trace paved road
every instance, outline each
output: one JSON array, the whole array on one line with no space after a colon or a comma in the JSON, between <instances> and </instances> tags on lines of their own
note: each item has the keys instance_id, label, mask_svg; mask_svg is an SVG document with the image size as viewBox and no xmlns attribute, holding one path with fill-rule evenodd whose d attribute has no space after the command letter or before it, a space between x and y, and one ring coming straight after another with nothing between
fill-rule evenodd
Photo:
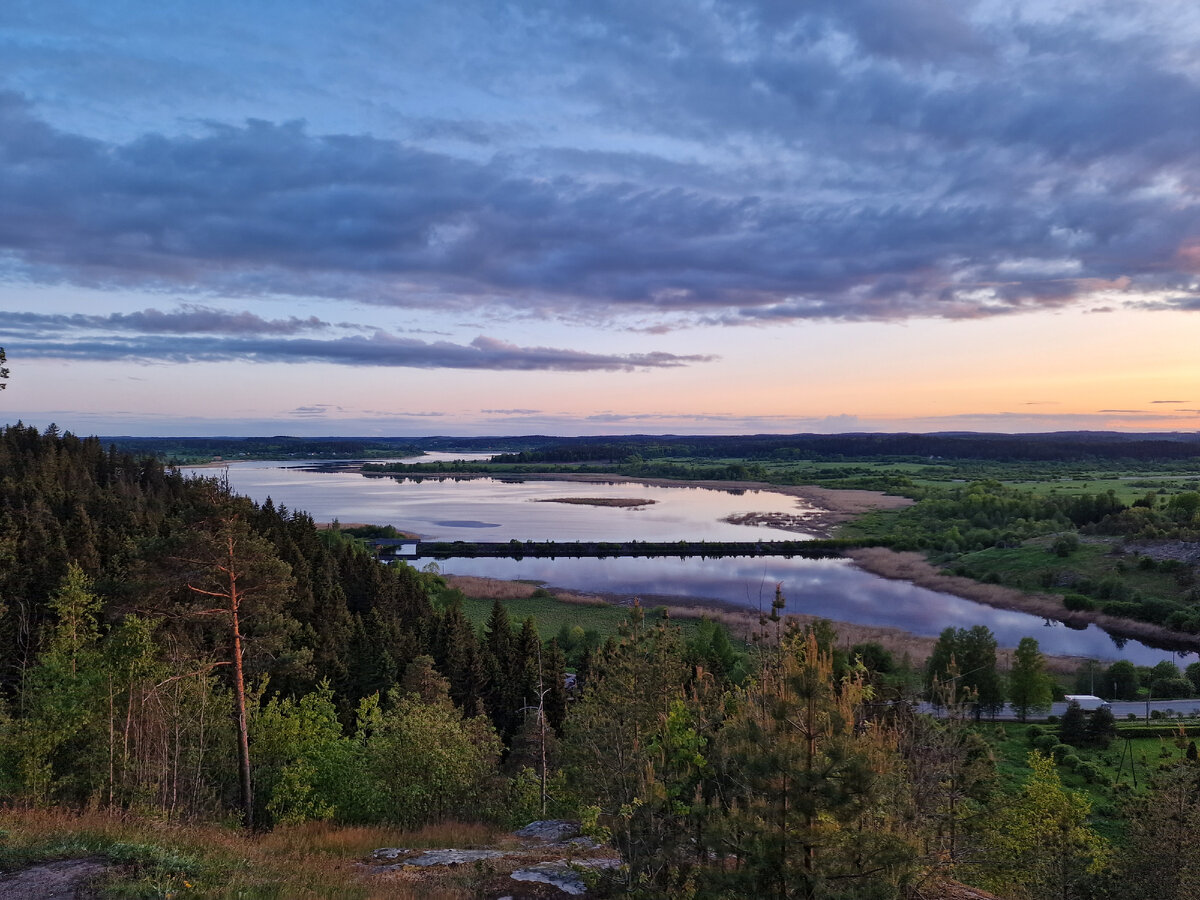
<instances>
[{"instance_id":1,"label":"paved road","mask_svg":"<svg viewBox=\"0 0 1200 900\"><path fill-rule=\"evenodd\" d=\"M1149 709L1188 715L1200 715L1200 698L1179 700L1153 700L1149 705ZM1119 720L1126 718L1131 712L1139 718L1145 718L1147 714L1147 705L1145 701L1113 701L1110 705L1114 716ZM1017 720L1016 715L1007 704L1004 710L994 718L1000 720ZM1067 705L1064 701L1053 704L1049 715L1061 716L1066 710ZM928 703L923 703L918 706L920 712L933 713L933 708ZM1031 721L1038 720L1031 717Z\"/></svg>"}]
</instances>

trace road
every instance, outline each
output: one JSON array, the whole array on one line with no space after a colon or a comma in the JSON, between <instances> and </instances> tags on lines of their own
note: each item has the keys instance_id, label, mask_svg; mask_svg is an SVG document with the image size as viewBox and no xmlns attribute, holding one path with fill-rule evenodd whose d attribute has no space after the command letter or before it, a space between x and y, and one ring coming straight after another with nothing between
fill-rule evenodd
<instances>
[{"instance_id":1,"label":"road","mask_svg":"<svg viewBox=\"0 0 1200 900\"><path fill-rule=\"evenodd\" d=\"M1171 711L1172 719L1177 712L1192 716L1200 714L1200 698L1178 700L1155 700L1150 702L1148 710ZM1143 720L1147 715L1147 703L1143 701L1113 701L1110 706L1115 718L1119 720L1126 719L1130 713ZM1012 721L1018 718L1007 704L1003 711L996 716L996 720ZM1068 706L1065 702L1055 702L1047 715L1062 716ZM917 710L926 713L936 713L929 703L920 703ZM1029 721L1039 721L1045 716L1031 716Z\"/></svg>"}]
</instances>

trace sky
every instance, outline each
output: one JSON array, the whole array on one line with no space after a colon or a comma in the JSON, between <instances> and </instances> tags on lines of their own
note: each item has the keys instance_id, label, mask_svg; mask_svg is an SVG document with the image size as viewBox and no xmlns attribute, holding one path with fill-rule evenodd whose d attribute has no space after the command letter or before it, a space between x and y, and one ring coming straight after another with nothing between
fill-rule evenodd
<instances>
[{"instance_id":1,"label":"sky","mask_svg":"<svg viewBox=\"0 0 1200 900\"><path fill-rule=\"evenodd\" d=\"M0 340L12 375L0 397L0 420L111 435L410 435L920 431L1200 431L1200 5L1170 0L553 0L421 2L44 2L0 3Z\"/></svg>"}]
</instances>

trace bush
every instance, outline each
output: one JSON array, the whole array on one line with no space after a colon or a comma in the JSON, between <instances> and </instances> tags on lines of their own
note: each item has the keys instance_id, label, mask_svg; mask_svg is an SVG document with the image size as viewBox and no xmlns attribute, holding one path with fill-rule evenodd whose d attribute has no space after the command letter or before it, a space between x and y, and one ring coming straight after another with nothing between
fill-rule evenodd
<instances>
[{"instance_id":1,"label":"bush","mask_svg":"<svg viewBox=\"0 0 1200 900\"><path fill-rule=\"evenodd\" d=\"M1082 594L1075 593L1065 595L1063 603L1066 609L1070 611L1089 611L1094 610L1096 605L1092 599Z\"/></svg>"},{"instance_id":2,"label":"bush","mask_svg":"<svg viewBox=\"0 0 1200 900\"><path fill-rule=\"evenodd\" d=\"M502 747L487 717L468 719L443 696L428 702L411 693L398 700L392 696L393 708L379 715L366 749L366 774L374 790L372 818L410 829L449 817L490 813L495 775Z\"/></svg>"},{"instance_id":3,"label":"bush","mask_svg":"<svg viewBox=\"0 0 1200 900\"><path fill-rule=\"evenodd\" d=\"M1080 543L1078 537L1073 534L1066 534L1058 536L1052 543L1051 551L1058 556L1064 558L1069 556L1079 548Z\"/></svg>"},{"instance_id":4,"label":"bush","mask_svg":"<svg viewBox=\"0 0 1200 900\"><path fill-rule=\"evenodd\" d=\"M1043 726L1034 724L1029 726L1026 731L1027 739L1032 743L1037 738L1047 734L1046 730Z\"/></svg>"},{"instance_id":5,"label":"bush","mask_svg":"<svg viewBox=\"0 0 1200 900\"><path fill-rule=\"evenodd\" d=\"M1049 755L1052 753L1054 747L1058 746L1060 742L1055 734L1043 734L1032 740L1031 742L1034 748L1044 754Z\"/></svg>"},{"instance_id":6,"label":"bush","mask_svg":"<svg viewBox=\"0 0 1200 900\"><path fill-rule=\"evenodd\" d=\"M1190 680L1183 678L1174 678L1153 682L1153 693L1155 698L1164 699L1180 699L1192 696L1194 688Z\"/></svg>"},{"instance_id":7,"label":"bush","mask_svg":"<svg viewBox=\"0 0 1200 900\"><path fill-rule=\"evenodd\" d=\"M1056 743L1051 749L1050 753L1055 762L1062 765L1064 761L1069 755L1077 759L1079 758L1072 752L1072 747L1068 745L1060 743Z\"/></svg>"},{"instance_id":8,"label":"bush","mask_svg":"<svg viewBox=\"0 0 1200 900\"><path fill-rule=\"evenodd\" d=\"M1058 761L1059 765L1067 769L1076 770L1082 763L1081 757L1073 753L1066 753Z\"/></svg>"},{"instance_id":9,"label":"bush","mask_svg":"<svg viewBox=\"0 0 1200 900\"><path fill-rule=\"evenodd\" d=\"M1093 762L1087 761L1081 761L1075 769L1076 773L1082 777L1088 784L1105 784L1109 782L1109 778L1103 770Z\"/></svg>"}]
</instances>

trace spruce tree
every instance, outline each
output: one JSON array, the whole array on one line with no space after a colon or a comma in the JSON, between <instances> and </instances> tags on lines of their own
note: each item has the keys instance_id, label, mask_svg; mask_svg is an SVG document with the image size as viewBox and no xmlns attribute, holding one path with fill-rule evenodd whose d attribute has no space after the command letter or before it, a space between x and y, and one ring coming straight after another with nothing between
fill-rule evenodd
<instances>
[{"instance_id":1,"label":"spruce tree","mask_svg":"<svg viewBox=\"0 0 1200 900\"><path fill-rule=\"evenodd\" d=\"M1021 639L1014 655L1012 669L1009 676L1009 691L1011 704L1020 721L1025 721L1030 713L1046 712L1051 708L1053 696L1050 677L1045 670L1045 660L1039 650L1037 641L1029 636Z\"/></svg>"}]
</instances>

